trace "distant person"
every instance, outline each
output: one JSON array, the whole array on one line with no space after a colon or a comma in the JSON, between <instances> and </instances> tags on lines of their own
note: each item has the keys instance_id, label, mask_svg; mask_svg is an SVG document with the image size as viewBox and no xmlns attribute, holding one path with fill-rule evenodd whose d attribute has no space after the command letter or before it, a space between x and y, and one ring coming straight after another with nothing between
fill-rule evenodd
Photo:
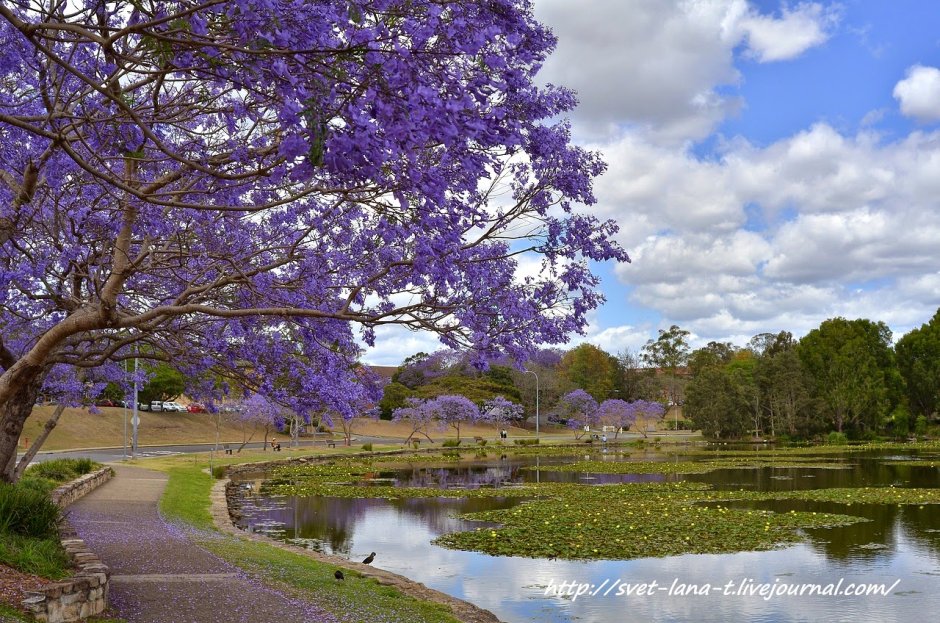
<instances>
[{"instance_id":1,"label":"distant person","mask_svg":"<svg viewBox=\"0 0 940 623\"><path fill-rule=\"evenodd\" d=\"M608 440L607 437L606 433L602 435L601 439L602 443L606 444Z\"/></svg>"}]
</instances>

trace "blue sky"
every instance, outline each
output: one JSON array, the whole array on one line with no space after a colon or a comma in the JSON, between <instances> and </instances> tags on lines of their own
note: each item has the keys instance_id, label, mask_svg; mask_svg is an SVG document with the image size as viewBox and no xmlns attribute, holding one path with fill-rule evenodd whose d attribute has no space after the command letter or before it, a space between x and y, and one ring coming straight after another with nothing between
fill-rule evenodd
<instances>
[{"instance_id":1,"label":"blue sky","mask_svg":"<svg viewBox=\"0 0 940 623\"><path fill-rule=\"evenodd\" d=\"M897 336L927 321L940 306L940 45L940 5L930 0L846 0L838 3L721 0L534 0L536 16L556 32L559 48L543 69L543 80L576 88L581 104L572 116L577 142L603 152L610 169L596 184L596 215L620 222L619 240L634 258L633 264L597 266L609 302L593 316L586 338L610 351L637 350L660 329L675 323L692 332L694 346L714 339L743 345L757 332L789 330L799 337L834 315L886 321ZM371 363L394 364L415 351L436 349L433 337L389 328L364 358Z\"/></svg>"}]
</instances>

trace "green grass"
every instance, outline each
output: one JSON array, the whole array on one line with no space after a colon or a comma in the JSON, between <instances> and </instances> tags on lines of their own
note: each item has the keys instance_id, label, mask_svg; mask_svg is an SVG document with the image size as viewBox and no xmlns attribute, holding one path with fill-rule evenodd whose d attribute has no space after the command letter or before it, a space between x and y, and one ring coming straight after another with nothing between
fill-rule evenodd
<instances>
[{"instance_id":1,"label":"green grass","mask_svg":"<svg viewBox=\"0 0 940 623\"><path fill-rule=\"evenodd\" d=\"M39 538L27 537L16 534L2 533L0 537L0 562L23 572L51 579L61 579L70 575L70 560L57 538Z\"/></svg>"},{"instance_id":2,"label":"green grass","mask_svg":"<svg viewBox=\"0 0 940 623\"><path fill-rule=\"evenodd\" d=\"M213 485L213 480L199 468L190 466L170 468L169 473L169 479L163 496L160 502L161 513L168 519L189 525L200 530L214 530L213 523L209 510L210 506L209 496Z\"/></svg>"},{"instance_id":3,"label":"green grass","mask_svg":"<svg viewBox=\"0 0 940 623\"><path fill-rule=\"evenodd\" d=\"M232 537L214 531L209 510L209 496L213 482L211 477L200 469L192 466L179 466L169 469L169 479L161 504L161 511L168 520L188 525L196 529L191 536L197 544L269 584L313 602L337 616L339 620L353 622L373 620L394 623L412 623L416 621L431 623L458 623L445 606L417 600L389 587L383 586L348 569L344 569L346 580L338 583L332 575L338 567L264 543Z\"/></svg>"},{"instance_id":4,"label":"green grass","mask_svg":"<svg viewBox=\"0 0 940 623\"><path fill-rule=\"evenodd\" d=\"M13 608L2 603L0 603L0 623L8 623L31 622L36 620L20 611Z\"/></svg>"}]
</instances>

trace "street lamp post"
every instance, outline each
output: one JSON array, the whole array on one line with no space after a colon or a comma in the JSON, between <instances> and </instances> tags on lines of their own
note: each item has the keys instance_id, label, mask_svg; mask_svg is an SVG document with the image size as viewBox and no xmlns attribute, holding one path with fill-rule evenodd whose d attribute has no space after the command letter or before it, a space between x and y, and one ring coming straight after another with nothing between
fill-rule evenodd
<instances>
[{"instance_id":1,"label":"street lamp post","mask_svg":"<svg viewBox=\"0 0 940 623\"><path fill-rule=\"evenodd\" d=\"M536 438L539 439L539 379L537 373L531 370L525 370L524 373L530 373L534 375L536 380Z\"/></svg>"}]
</instances>

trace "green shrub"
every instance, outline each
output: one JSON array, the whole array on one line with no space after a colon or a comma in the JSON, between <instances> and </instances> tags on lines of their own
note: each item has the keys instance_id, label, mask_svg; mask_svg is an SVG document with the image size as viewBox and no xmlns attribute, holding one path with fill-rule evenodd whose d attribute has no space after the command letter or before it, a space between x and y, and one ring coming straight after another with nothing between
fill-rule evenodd
<instances>
[{"instance_id":1,"label":"green shrub","mask_svg":"<svg viewBox=\"0 0 940 623\"><path fill-rule=\"evenodd\" d=\"M925 415L920 415L915 419L914 432L916 436L922 436L926 434L927 430L927 419Z\"/></svg>"},{"instance_id":2,"label":"green shrub","mask_svg":"<svg viewBox=\"0 0 940 623\"><path fill-rule=\"evenodd\" d=\"M56 536L58 532L58 525L61 515L61 510L49 498L47 493L30 488L6 484L0 484L0 533L15 534L28 537L42 538Z\"/></svg>"},{"instance_id":3,"label":"green shrub","mask_svg":"<svg viewBox=\"0 0 940 623\"><path fill-rule=\"evenodd\" d=\"M373 444L371 443L366 443L361 446L363 450L371 452L373 449Z\"/></svg>"},{"instance_id":4,"label":"green shrub","mask_svg":"<svg viewBox=\"0 0 940 623\"><path fill-rule=\"evenodd\" d=\"M29 467L24 474L24 477L43 478L59 483L65 483L98 469L101 465L87 458L80 459L57 459L36 464Z\"/></svg>"},{"instance_id":5,"label":"green shrub","mask_svg":"<svg viewBox=\"0 0 940 623\"><path fill-rule=\"evenodd\" d=\"M521 446L538 445L539 443L539 438L530 438L528 439L515 439L513 444Z\"/></svg>"},{"instance_id":6,"label":"green shrub","mask_svg":"<svg viewBox=\"0 0 940 623\"><path fill-rule=\"evenodd\" d=\"M37 491L48 496L55 488L59 486L59 482L43 477L30 475L28 472L18 481L17 486L21 488Z\"/></svg>"},{"instance_id":7,"label":"green shrub","mask_svg":"<svg viewBox=\"0 0 940 623\"><path fill-rule=\"evenodd\" d=\"M899 405L894 410L891 417L891 424L894 435L900 437L906 437L910 432L911 414L908 408L904 405Z\"/></svg>"},{"instance_id":8,"label":"green shrub","mask_svg":"<svg viewBox=\"0 0 940 623\"><path fill-rule=\"evenodd\" d=\"M414 449L418 449L420 446L420 440L416 440L416 439L411 441Z\"/></svg>"},{"instance_id":9,"label":"green shrub","mask_svg":"<svg viewBox=\"0 0 940 623\"><path fill-rule=\"evenodd\" d=\"M458 447L460 444L460 440L454 439L447 439L449 440L445 440L442 444L443 447Z\"/></svg>"},{"instance_id":10,"label":"green shrub","mask_svg":"<svg viewBox=\"0 0 940 623\"><path fill-rule=\"evenodd\" d=\"M480 439L478 442L478 443L481 447L487 445L488 440L484 439Z\"/></svg>"},{"instance_id":11,"label":"green shrub","mask_svg":"<svg viewBox=\"0 0 940 623\"><path fill-rule=\"evenodd\" d=\"M225 478L227 469L225 465L217 465L212 468L212 475L215 479L220 480Z\"/></svg>"},{"instance_id":12,"label":"green shrub","mask_svg":"<svg viewBox=\"0 0 940 623\"><path fill-rule=\"evenodd\" d=\"M827 441L828 445L846 445L848 441L845 433L833 431L828 434Z\"/></svg>"}]
</instances>

